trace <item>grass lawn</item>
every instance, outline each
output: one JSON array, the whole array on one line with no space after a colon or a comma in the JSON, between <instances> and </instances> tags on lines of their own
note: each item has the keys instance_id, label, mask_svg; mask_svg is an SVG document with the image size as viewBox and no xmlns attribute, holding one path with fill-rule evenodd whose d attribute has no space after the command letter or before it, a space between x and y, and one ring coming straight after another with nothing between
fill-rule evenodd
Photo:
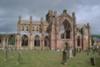
<instances>
[{"instance_id":1,"label":"grass lawn","mask_svg":"<svg viewBox=\"0 0 100 67\"><path fill-rule=\"evenodd\" d=\"M8 54L7 59L5 59L5 55L7 55L3 52L5 51L0 50L0 67L93 67L93 66L91 66L89 58L91 57L89 56L87 56L85 52L84 54L83 52L79 54L76 54L78 55L68 60L67 64L63 65L61 63L62 57L62 53L60 52L51 51L45 50L47 51L34 50L36 51L32 50L34 51L28 50L29 51L25 50L19 52L21 52L21 56L19 55L17 51L9 51ZM95 67L100 67L100 58L98 55L96 58L96 66L94 66Z\"/></svg>"}]
</instances>

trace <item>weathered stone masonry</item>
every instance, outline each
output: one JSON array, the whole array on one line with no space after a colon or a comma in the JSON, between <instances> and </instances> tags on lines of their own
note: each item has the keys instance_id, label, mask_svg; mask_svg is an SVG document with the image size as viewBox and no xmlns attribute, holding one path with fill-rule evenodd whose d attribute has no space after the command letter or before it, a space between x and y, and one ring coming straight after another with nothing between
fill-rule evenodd
<instances>
[{"instance_id":1,"label":"weathered stone masonry","mask_svg":"<svg viewBox=\"0 0 100 67\"><path fill-rule=\"evenodd\" d=\"M71 15L65 10L60 14L59 14L55 11L49 10L47 14L46 15L45 19L41 18L41 20L40 21L32 20L32 16L31 15L29 20L27 20L23 19L20 15L17 25L17 33L13 36L15 36L15 45L17 49L23 48L27 48L31 49L38 48L44 49L46 48L54 50L58 49L63 50L66 43L71 48L79 48L83 50L87 49L90 45L90 27L89 23L83 25L75 24L77 23L74 11ZM3 37L2 40L3 43L1 44L5 44L5 39L5 38L8 39L6 38L8 37ZM7 41L6 39L6 43ZM9 37L8 38L9 40Z\"/></svg>"}]
</instances>

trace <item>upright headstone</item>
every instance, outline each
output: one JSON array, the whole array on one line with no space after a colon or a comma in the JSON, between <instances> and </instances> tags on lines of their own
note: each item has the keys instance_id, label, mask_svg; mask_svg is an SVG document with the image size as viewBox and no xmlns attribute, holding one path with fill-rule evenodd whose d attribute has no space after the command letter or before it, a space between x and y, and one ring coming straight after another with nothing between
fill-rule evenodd
<instances>
[{"instance_id":1,"label":"upright headstone","mask_svg":"<svg viewBox=\"0 0 100 67\"><path fill-rule=\"evenodd\" d=\"M95 64L95 60L94 57L91 57L90 60L92 66L96 65Z\"/></svg>"},{"instance_id":2,"label":"upright headstone","mask_svg":"<svg viewBox=\"0 0 100 67\"><path fill-rule=\"evenodd\" d=\"M67 51L64 49L62 53L62 64L63 64L67 63L68 55Z\"/></svg>"},{"instance_id":3,"label":"upright headstone","mask_svg":"<svg viewBox=\"0 0 100 67\"><path fill-rule=\"evenodd\" d=\"M73 52L73 48L71 47L69 50L69 58L72 58L73 57L73 53L71 52Z\"/></svg>"},{"instance_id":4,"label":"upright headstone","mask_svg":"<svg viewBox=\"0 0 100 67\"><path fill-rule=\"evenodd\" d=\"M21 53L18 49L18 59L17 60L20 65L22 58L21 57Z\"/></svg>"},{"instance_id":5,"label":"upright headstone","mask_svg":"<svg viewBox=\"0 0 100 67\"><path fill-rule=\"evenodd\" d=\"M67 62L68 57L69 58L68 45L69 44L65 43L63 52L62 53L62 64L68 63Z\"/></svg>"},{"instance_id":6,"label":"upright headstone","mask_svg":"<svg viewBox=\"0 0 100 67\"><path fill-rule=\"evenodd\" d=\"M4 51L5 57L5 61L7 61L8 57L8 47L6 45Z\"/></svg>"},{"instance_id":7,"label":"upright headstone","mask_svg":"<svg viewBox=\"0 0 100 67\"><path fill-rule=\"evenodd\" d=\"M73 56L76 56L76 48L73 48Z\"/></svg>"}]
</instances>

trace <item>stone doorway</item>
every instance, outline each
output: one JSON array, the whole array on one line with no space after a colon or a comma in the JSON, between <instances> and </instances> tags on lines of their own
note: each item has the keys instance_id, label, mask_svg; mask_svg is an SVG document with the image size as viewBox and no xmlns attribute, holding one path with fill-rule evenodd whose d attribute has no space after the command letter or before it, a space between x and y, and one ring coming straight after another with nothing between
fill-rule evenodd
<instances>
[{"instance_id":1,"label":"stone doorway","mask_svg":"<svg viewBox=\"0 0 100 67\"><path fill-rule=\"evenodd\" d=\"M45 47L49 47L50 49L50 45L49 38L47 35L44 40L44 45Z\"/></svg>"},{"instance_id":2,"label":"stone doorway","mask_svg":"<svg viewBox=\"0 0 100 67\"><path fill-rule=\"evenodd\" d=\"M80 36L78 36L77 41L77 46L80 47Z\"/></svg>"}]
</instances>

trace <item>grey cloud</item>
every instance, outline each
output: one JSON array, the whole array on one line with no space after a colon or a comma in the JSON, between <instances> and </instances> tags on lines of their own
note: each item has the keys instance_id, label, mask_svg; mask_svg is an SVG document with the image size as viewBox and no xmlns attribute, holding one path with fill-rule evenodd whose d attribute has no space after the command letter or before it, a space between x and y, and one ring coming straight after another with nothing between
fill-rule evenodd
<instances>
[{"instance_id":1,"label":"grey cloud","mask_svg":"<svg viewBox=\"0 0 100 67\"><path fill-rule=\"evenodd\" d=\"M79 5L77 8L76 12L77 20L77 21L81 22L81 21L85 22L89 22L91 26L91 30L93 34L95 34L100 33L99 29L100 27L99 28L100 23L98 22L100 22L99 17L100 19L100 5L91 5L93 6L87 5Z\"/></svg>"},{"instance_id":2,"label":"grey cloud","mask_svg":"<svg viewBox=\"0 0 100 67\"><path fill-rule=\"evenodd\" d=\"M64 10L62 9L67 9L67 10L72 12L75 11L77 16L79 17L77 18L79 21L83 19L84 20L91 22L93 29L94 30L99 33L100 33L100 31L95 30L100 27L99 26L97 27L94 26L96 25L93 25L92 24L94 24L96 22L97 26L99 23L99 18L97 17L100 17L99 6L98 8L97 6L93 12L92 8L96 5L98 6L100 4L99 0L95 1L96 0L84 0L86 1L82 0L0 0L0 32L11 32L16 31L16 25L18 20L18 16L22 16L23 18L27 18L28 20L29 16L33 16L34 20L39 20L39 18L44 17L45 17L45 15L49 9L51 9L56 10L60 12ZM89 9L91 8L92 12L87 13L89 7ZM94 14L94 11L97 10L97 12L96 12L97 14ZM79 7L80 6L82 7ZM90 16L92 17L89 17Z\"/></svg>"},{"instance_id":3,"label":"grey cloud","mask_svg":"<svg viewBox=\"0 0 100 67\"><path fill-rule=\"evenodd\" d=\"M7 23L2 23L2 24L0 24L0 32L12 32L16 30L16 24L14 23L13 22L15 22L15 21L3 21L3 22L7 22ZM12 22L12 23L11 23Z\"/></svg>"},{"instance_id":4,"label":"grey cloud","mask_svg":"<svg viewBox=\"0 0 100 67\"><path fill-rule=\"evenodd\" d=\"M94 5L99 5L100 4L100 0L76 0L78 4L85 5L91 5L89 6Z\"/></svg>"}]
</instances>

